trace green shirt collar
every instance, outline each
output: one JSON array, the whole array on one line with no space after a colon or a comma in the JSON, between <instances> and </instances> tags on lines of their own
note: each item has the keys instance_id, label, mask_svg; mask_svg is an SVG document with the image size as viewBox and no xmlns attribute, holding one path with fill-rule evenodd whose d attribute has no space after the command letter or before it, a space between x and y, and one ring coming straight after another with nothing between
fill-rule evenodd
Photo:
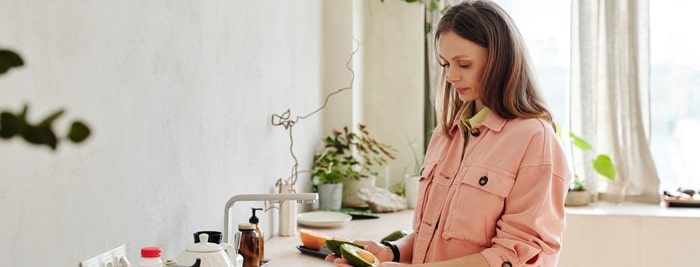
<instances>
[{"instance_id":1,"label":"green shirt collar","mask_svg":"<svg viewBox=\"0 0 700 267\"><path fill-rule=\"evenodd\" d=\"M475 101L470 101L460 116L460 122L468 132L472 127L473 125L477 125L482 124L491 113L491 110L487 107L485 107L476 114L473 114L475 107Z\"/></svg>"}]
</instances>

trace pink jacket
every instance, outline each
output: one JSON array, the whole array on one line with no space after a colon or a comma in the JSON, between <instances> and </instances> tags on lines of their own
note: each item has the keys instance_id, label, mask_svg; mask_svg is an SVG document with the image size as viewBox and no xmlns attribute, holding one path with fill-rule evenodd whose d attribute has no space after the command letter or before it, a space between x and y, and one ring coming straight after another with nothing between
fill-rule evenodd
<instances>
[{"instance_id":1,"label":"pink jacket","mask_svg":"<svg viewBox=\"0 0 700 267\"><path fill-rule=\"evenodd\" d=\"M415 235L413 250L413 263L437 262L480 252L492 266L556 266L560 249L562 233L565 227L564 200L568 189L570 174L566 160L550 123L540 119L520 119L506 120L492 112L481 125L474 125L481 133L477 136L471 136L464 155L464 160L460 160L464 143L464 130L457 120L451 129L453 139L448 138L437 128L433 134L426 155L419 183L419 196L413 224Z\"/></svg>"}]
</instances>

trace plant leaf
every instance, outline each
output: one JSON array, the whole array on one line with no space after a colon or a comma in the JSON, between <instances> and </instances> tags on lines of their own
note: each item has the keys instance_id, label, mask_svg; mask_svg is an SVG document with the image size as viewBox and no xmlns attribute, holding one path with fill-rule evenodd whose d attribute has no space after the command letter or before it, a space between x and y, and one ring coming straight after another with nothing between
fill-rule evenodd
<instances>
[{"instance_id":1,"label":"plant leaf","mask_svg":"<svg viewBox=\"0 0 700 267\"><path fill-rule=\"evenodd\" d=\"M591 148L590 144L583 139L572 132L569 132L569 136L571 140L574 145L582 150L591 150Z\"/></svg>"},{"instance_id":2,"label":"plant leaf","mask_svg":"<svg viewBox=\"0 0 700 267\"><path fill-rule=\"evenodd\" d=\"M88 126L85 124L79 121L74 121L71 126L68 135L67 134L68 139L72 141L72 142L79 143L83 141L88 138L90 134L90 130Z\"/></svg>"},{"instance_id":3,"label":"plant leaf","mask_svg":"<svg viewBox=\"0 0 700 267\"><path fill-rule=\"evenodd\" d=\"M53 122L64 113L64 110L59 110L50 115L40 122L37 126L45 127L49 127L50 128Z\"/></svg>"},{"instance_id":4,"label":"plant leaf","mask_svg":"<svg viewBox=\"0 0 700 267\"><path fill-rule=\"evenodd\" d=\"M593 168L600 174L607 178L611 181L615 181L615 168L609 156L604 154L600 154L594 159L593 160L592 165L593 163Z\"/></svg>"},{"instance_id":5,"label":"plant leaf","mask_svg":"<svg viewBox=\"0 0 700 267\"><path fill-rule=\"evenodd\" d=\"M55 149L58 142L57 138L53 132L49 127L43 126L37 126L25 125L25 131L22 132L22 137L28 142L33 144L42 145L47 145L53 149Z\"/></svg>"},{"instance_id":6,"label":"plant leaf","mask_svg":"<svg viewBox=\"0 0 700 267\"><path fill-rule=\"evenodd\" d=\"M439 4L437 0L432 0L430 4L428 10L430 12L437 10L439 7L438 3Z\"/></svg>"},{"instance_id":7,"label":"plant leaf","mask_svg":"<svg viewBox=\"0 0 700 267\"><path fill-rule=\"evenodd\" d=\"M0 74L7 72L10 68L22 66L24 65L24 63L21 57L16 53L12 51L8 50L4 50L0 49Z\"/></svg>"},{"instance_id":8,"label":"plant leaf","mask_svg":"<svg viewBox=\"0 0 700 267\"><path fill-rule=\"evenodd\" d=\"M441 10L441 14L444 15L452 6L448 4Z\"/></svg>"},{"instance_id":9,"label":"plant leaf","mask_svg":"<svg viewBox=\"0 0 700 267\"><path fill-rule=\"evenodd\" d=\"M6 139L13 137L15 135L20 134L23 130L25 124L22 119L9 112L2 112L0 116L0 137Z\"/></svg>"}]
</instances>

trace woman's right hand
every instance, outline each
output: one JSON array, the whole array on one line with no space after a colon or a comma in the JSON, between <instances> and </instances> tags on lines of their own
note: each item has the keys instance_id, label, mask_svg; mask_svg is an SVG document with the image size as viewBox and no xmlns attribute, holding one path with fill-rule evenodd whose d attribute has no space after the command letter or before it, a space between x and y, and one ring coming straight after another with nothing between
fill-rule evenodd
<instances>
[{"instance_id":1,"label":"woman's right hand","mask_svg":"<svg viewBox=\"0 0 700 267\"><path fill-rule=\"evenodd\" d=\"M364 249L368 251L378 258L380 262L391 262L393 258L393 253L390 248L383 245L375 241L353 241L354 244L362 245ZM333 262L338 266L347 267L352 267L345 260L338 255L331 254L325 258L326 261Z\"/></svg>"},{"instance_id":2,"label":"woman's right hand","mask_svg":"<svg viewBox=\"0 0 700 267\"><path fill-rule=\"evenodd\" d=\"M354 244L363 245L364 249L368 251L378 258L380 262L391 262L394 256L392 250L390 248L375 241L355 241Z\"/></svg>"}]
</instances>

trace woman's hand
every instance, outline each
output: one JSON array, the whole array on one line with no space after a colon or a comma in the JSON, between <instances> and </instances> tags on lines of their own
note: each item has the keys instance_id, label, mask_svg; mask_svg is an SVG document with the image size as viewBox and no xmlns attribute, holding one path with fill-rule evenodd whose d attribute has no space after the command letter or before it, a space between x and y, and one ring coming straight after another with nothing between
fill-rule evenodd
<instances>
[{"instance_id":1,"label":"woman's hand","mask_svg":"<svg viewBox=\"0 0 700 267\"><path fill-rule=\"evenodd\" d=\"M378 258L381 264L377 266L405 266L407 265L391 262L393 258L393 253L390 248L383 245L375 241L353 241L353 243L363 246L364 249L372 253L376 257ZM338 255L330 254L324 260L335 263L338 267L353 267L347 261Z\"/></svg>"},{"instance_id":2,"label":"woman's hand","mask_svg":"<svg viewBox=\"0 0 700 267\"><path fill-rule=\"evenodd\" d=\"M332 262L337 265L335 266L342 267L354 267L351 265L344 259L335 255L336 254L330 254L324 259L327 261ZM409 265L399 263L391 262L383 262L376 266L379 267L388 267L395 266L393 267L400 266L407 266Z\"/></svg>"},{"instance_id":3,"label":"woman's hand","mask_svg":"<svg viewBox=\"0 0 700 267\"><path fill-rule=\"evenodd\" d=\"M346 260L341 257L333 253L327 256L326 255L325 261L332 262L337 266L342 267L352 267Z\"/></svg>"}]
</instances>

